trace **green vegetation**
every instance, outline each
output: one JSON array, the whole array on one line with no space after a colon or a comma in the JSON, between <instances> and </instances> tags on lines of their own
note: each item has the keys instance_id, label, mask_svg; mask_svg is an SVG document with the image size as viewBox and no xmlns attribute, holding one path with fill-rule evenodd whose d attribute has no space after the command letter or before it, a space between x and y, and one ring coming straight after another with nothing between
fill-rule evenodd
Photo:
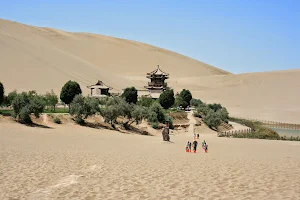
<instances>
[{"instance_id":1,"label":"green vegetation","mask_svg":"<svg viewBox=\"0 0 300 200\"><path fill-rule=\"evenodd\" d=\"M84 124L85 123L84 119L85 119L89 116L93 115L100 112L99 101L98 99L89 97L84 97L80 94L78 95L76 95L73 100L70 107L70 114L75 117L75 119L76 123L80 124Z\"/></svg>"},{"instance_id":2,"label":"green vegetation","mask_svg":"<svg viewBox=\"0 0 300 200\"><path fill-rule=\"evenodd\" d=\"M199 99L194 99L194 98L190 100L190 105L196 107L200 106L200 105L204 103Z\"/></svg>"},{"instance_id":3,"label":"green vegetation","mask_svg":"<svg viewBox=\"0 0 300 200\"><path fill-rule=\"evenodd\" d=\"M266 139L277 140L281 139L281 138L278 133L270 128L265 127L259 122L254 122L247 120L243 119L239 119L230 117L229 119L234 122L242 124L251 128L253 132L249 133L242 133L233 135L233 137L240 138L249 138Z\"/></svg>"},{"instance_id":4,"label":"green vegetation","mask_svg":"<svg viewBox=\"0 0 300 200\"><path fill-rule=\"evenodd\" d=\"M149 97L142 97L138 99L137 105L145 107L150 107L155 101L155 100Z\"/></svg>"},{"instance_id":5,"label":"green vegetation","mask_svg":"<svg viewBox=\"0 0 300 200\"><path fill-rule=\"evenodd\" d=\"M67 82L62 88L60 96L61 101L68 105L70 105L76 95L78 95L82 93L80 86L78 83L70 80L70 81Z\"/></svg>"},{"instance_id":6,"label":"green vegetation","mask_svg":"<svg viewBox=\"0 0 300 200\"><path fill-rule=\"evenodd\" d=\"M125 89L122 95L122 96L125 100L127 103L131 103L136 104L137 102L138 97L137 90L135 87L129 87Z\"/></svg>"},{"instance_id":7,"label":"green vegetation","mask_svg":"<svg viewBox=\"0 0 300 200\"><path fill-rule=\"evenodd\" d=\"M43 97L39 95L34 91L31 91L27 93L23 92L17 95L12 102L12 106L14 111L14 115L17 120L22 123L32 123L30 116L30 114L34 114L37 118L43 111L45 106L43 99Z\"/></svg>"},{"instance_id":8,"label":"green vegetation","mask_svg":"<svg viewBox=\"0 0 300 200\"><path fill-rule=\"evenodd\" d=\"M47 92L45 96L44 95L45 105L52 108L51 110L54 112L55 112L56 106L58 103L58 98L56 94L55 94L53 90L50 91L52 92Z\"/></svg>"},{"instance_id":9,"label":"green vegetation","mask_svg":"<svg viewBox=\"0 0 300 200\"><path fill-rule=\"evenodd\" d=\"M200 103L196 108L194 115L197 117L203 118L203 122L209 127L212 129L218 130L218 128L221 124L223 122L228 123L229 121L229 114L226 108L221 106L221 104L210 104Z\"/></svg>"},{"instance_id":10,"label":"green vegetation","mask_svg":"<svg viewBox=\"0 0 300 200\"><path fill-rule=\"evenodd\" d=\"M59 124L61 124L62 123L59 117L56 116L54 119L54 123Z\"/></svg>"},{"instance_id":11,"label":"green vegetation","mask_svg":"<svg viewBox=\"0 0 300 200\"><path fill-rule=\"evenodd\" d=\"M189 106L191 99L192 101L192 95L190 91L185 89L183 89L180 93L179 95L183 100L184 101L188 103Z\"/></svg>"},{"instance_id":12,"label":"green vegetation","mask_svg":"<svg viewBox=\"0 0 300 200\"><path fill-rule=\"evenodd\" d=\"M187 103L189 102L184 101L182 97L178 95L177 97L176 95L175 102L175 106L178 107L187 108L189 104Z\"/></svg>"},{"instance_id":13,"label":"green vegetation","mask_svg":"<svg viewBox=\"0 0 300 200\"><path fill-rule=\"evenodd\" d=\"M171 105L172 107L175 101L174 95L174 91L172 90L167 90L165 91L160 94L159 101L161 106L165 109L167 109L171 107Z\"/></svg>"},{"instance_id":14,"label":"green vegetation","mask_svg":"<svg viewBox=\"0 0 300 200\"><path fill-rule=\"evenodd\" d=\"M11 106L13 101L16 97L17 96L17 92L15 89L14 91L9 93L7 97L7 104L5 105L10 106Z\"/></svg>"},{"instance_id":15,"label":"green vegetation","mask_svg":"<svg viewBox=\"0 0 300 200\"><path fill-rule=\"evenodd\" d=\"M44 109L43 113L69 113L69 109L67 108L66 108L62 107L64 108L56 108L55 110L51 109Z\"/></svg>"},{"instance_id":16,"label":"green vegetation","mask_svg":"<svg viewBox=\"0 0 300 200\"><path fill-rule=\"evenodd\" d=\"M2 83L0 81L0 105L2 105L2 103L4 100L4 87Z\"/></svg>"},{"instance_id":17,"label":"green vegetation","mask_svg":"<svg viewBox=\"0 0 300 200\"><path fill-rule=\"evenodd\" d=\"M192 95L190 91L185 89L183 89L180 93L176 95L175 102L175 106L177 107L181 107L185 109L186 108L190 105L190 101L192 100Z\"/></svg>"}]
</instances>

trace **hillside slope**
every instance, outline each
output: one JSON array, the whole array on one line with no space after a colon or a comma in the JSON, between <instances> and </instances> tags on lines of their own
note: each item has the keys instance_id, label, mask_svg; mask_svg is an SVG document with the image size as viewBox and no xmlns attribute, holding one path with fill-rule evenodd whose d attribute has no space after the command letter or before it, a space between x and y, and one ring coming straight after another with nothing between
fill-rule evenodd
<instances>
[{"instance_id":1,"label":"hillside slope","mask_svg":"<svg viewBox=\"0 0 300 200\"><path fill-rule=\"evenodd\" d=\"M70 79L77 81L83 86L95 83L99 79L118 90L134 84L125 77L136 76L143 76L145 79L140 81L144 84L148 83L145 77L146 73L155 69L158 64L173 77L187 77L192 75L201 76L226 74L230 74L222 70L182 55L143 43L99 35L84 33L71 33L55 29L30 26L6 20L0 20L0 78L9 90L16 88L22 90L34 89L41 92L52 89L59 91L63 83Z\"/></svg>"},{"instance_id":2,"label":"hillside slope","mask_svg":"<svg viewBox=\"0 0 300 200\"><path fill-rule=\"evenodd\" d=\"M84 94L88 94L87 85L96 83L98 79L118 91L128 86L134 86L141 88L147 84L146 73L155 69L159 63L163 71L170 73L169 85L177 92L183 88L190 89L195 97L208 102L219 102L226 106L231 114L235 116L248 117L292 123L300 123L300 70L238 74L233 74L179 54L143 43L88 33L71 33L55 29L30 26L6 20L0 20L0 81L4 83L7 92L14 90L36 90L43 93L52 89L58 93L65 82L69 80L79 81Z\"/></svg>"}]
</instances>

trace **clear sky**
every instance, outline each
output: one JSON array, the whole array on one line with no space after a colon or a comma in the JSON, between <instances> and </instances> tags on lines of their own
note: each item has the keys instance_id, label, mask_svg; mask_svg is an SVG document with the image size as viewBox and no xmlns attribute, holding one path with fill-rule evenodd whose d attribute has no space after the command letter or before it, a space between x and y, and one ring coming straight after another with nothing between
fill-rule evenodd
<instances>
[{"instance_id":1,"label":"clear sky","mask_svg":"<svg viewBox=\"0 0 300 200\"><path fill-rule=\"evenodd\" d=\"M17 0L0 0L0 18L2 18L38 26L51 27L68 31L96 33L144 42L181 53L185 55L234 73L279 70L300 68L300 0L284 0L280 1L272 0L164 0L85 0L53 0L49 1L43 0L29 0L25 1Z\"/></svg>"}]
</instances>

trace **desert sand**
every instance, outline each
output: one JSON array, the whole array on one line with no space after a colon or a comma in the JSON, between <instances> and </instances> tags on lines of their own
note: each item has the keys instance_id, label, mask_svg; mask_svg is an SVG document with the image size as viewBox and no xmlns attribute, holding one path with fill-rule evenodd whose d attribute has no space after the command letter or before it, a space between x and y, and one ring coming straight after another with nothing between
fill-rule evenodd
<instances>
[{"instance_id":1,"label":"desert sand","mask_svg":"<svg viewBox=\"0 0 300 200\"><path fill-rule=\"evenodd\" d=\"M195 98L199 98L208 103L216 102L225 105L232 116L245 117L289 123L300 123L300 92L300 85L299 81L300 75L300 70L239 74L233 74L204 63L168 50L138 42L89 33L72 33L51 28L36 27L0 19L0 81L4 84L7 93L15 89L22 91L35 90L42 93L53 89L58 95L65 81L72 80L79 82L84 94L89 94L87 86L95 83L99 80L112 87L117 92L121 92L125 87L134 86L141 90L147 84L146 73L152 71L159 64L162 70L170 74L169 84L177 93L183 88L190 89Z\"/></svg>"},{"instance_id":2,"label":"desert sand","mask_svg":"<svg viewBox=\"0 0 300 200\"><path fill-rule=\"evenodd\" d=\"M171 142L163 142L161 136L144 136L132 134L125 134L114 131L88 128L70 124L59 125L49 124L50 128L32 128L10 121L1 121L0 126L0 170L0 199L26 199L30 200L55 199L273 199L299 199L300 193L300 180L298 176L300 172L300 142L220 138L210 131L200 133L200 142L205 139L209 146L209 150L206 154L199 147L197 153L185 153L185 145L187 140L193 140L192 125L187 133L171 134ZM194 119L189 115L191 125L195 123Z\"/></svg>"}]
</instances>

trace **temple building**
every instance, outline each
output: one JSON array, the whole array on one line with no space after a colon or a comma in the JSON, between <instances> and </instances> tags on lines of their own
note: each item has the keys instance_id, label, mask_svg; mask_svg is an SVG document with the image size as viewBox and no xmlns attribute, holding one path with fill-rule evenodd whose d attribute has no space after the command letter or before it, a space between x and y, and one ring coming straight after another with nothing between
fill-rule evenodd
<instances>
[{"instance_id":1,"label":"temple building","mask_svg":"<svg viewBox=\"0 0 300 200\"><path fill-rule=\"evenodd\" d=\"M156 70L153 71L149 73L147 73L147 78L151 80L150 81L147 86L143 86L147 89L148 89L149 95L147 95L155 99L159 98L160 94L167 89L168 89L167 83L165 83L165 80L169 78L169 74L166 73L162 71L158 65Z\"/></svg>"},{"instance_id":2,"label":"temple building","mask_svg":"<svg viewBox=\"0 0 300 200\"><path fill-rule=\"evenodd\" d=\"M98 80L98 82L96 84L89 86L86 87L89 88L91 90L90 95L93 97L101 97L110 96L110 90L114 88L112 88L104 84L102 81Z\"/></svg>"}]
</instances>

